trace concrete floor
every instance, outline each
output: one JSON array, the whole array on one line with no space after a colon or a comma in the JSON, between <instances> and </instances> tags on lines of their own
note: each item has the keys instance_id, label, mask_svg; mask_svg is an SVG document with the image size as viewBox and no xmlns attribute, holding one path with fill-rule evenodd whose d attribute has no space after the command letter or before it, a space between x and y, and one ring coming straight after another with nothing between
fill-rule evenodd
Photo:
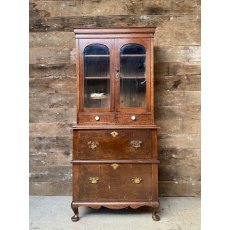
<instances>
[{"instance_id":1,"label":"concrete floor","mask_svg":"<svg viewBox=\"0 0 230 230\"><path fill-rule=\"evenodd\" d=\"M186 198L188 197L177 198L173 197L169 198L160 198L161 207L160 207L159 212L161 220L158 222L153 221L151 217L151 208L147 207L142 207L135 210L130 209L114 210L103 208L97 210L84 207L79 207L80 221L74 223L70 219L73 213L70 207L71 200L71 196L30 196L30 230L69 230L73 229L82 230L148 230L152 229L159 230L200 230L200 198Z\"/></svg>"}]
</instances>

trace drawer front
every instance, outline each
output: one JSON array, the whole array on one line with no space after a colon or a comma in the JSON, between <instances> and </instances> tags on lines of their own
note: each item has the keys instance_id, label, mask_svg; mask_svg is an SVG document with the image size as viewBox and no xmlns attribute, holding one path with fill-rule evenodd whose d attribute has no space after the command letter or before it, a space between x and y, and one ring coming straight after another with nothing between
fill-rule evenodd
<instances>
[{"instance_id":1,"label":"drawer front","mask_svg":"<svg viewBox=\"0 0 230 230\"><path fill-rule=\"evenodd\" d=\"M115 168L114 165L108 164L83 164L72 167L79 167L78 183L79 187L79 195L78 197L80 201L91 201L89 200L97 201L120 200L118 201L133 200L152 200L152 164L117 164Z\"/></svg>"},{"instance_id":2,"label":"drawer front","mask_svg":"<svg viewBox=\"0 0 230 230\"><path fill-rule=\"evenodd\" d=\"M83 113L79 113L78 116L79 123L90 124L110 124L115 122L115 117L114 113Z\"/></svg>"},{"instance_id":3,"label":"drawer front","mask_svg":"<svg viewBox=\"0 0 230 230\"><path fill-rule=\"evenodd\" d=\"M76 146L78 147L76 149L77 153L73 155L75 159L136 159L147 159L151 158L151 130L99 130L101 131L93 130L88 131L78 131L78 138Z\"/></svg>"},{"instance_id":4,"label":"drawer front","mask_svg":"<svg viewBox=\"0 0 230 230\"><path fill-rule=\"evenodd\" d=\"M132 113L134 114L116 114L116 123L120 124L129 125L142 125L151 124L153 123L152 118L152 114L138 114Z\"/></svg>"}]
</instances>

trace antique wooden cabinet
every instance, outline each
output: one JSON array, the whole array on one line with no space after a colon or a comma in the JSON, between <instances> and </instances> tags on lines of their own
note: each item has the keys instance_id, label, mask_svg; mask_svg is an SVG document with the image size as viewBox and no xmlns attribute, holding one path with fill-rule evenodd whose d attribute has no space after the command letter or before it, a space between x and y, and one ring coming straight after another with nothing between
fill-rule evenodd
<instances>
[{"instance_id":1,"label":"antique wooden cabinet","mask_svg":"<svg viewBox=\"0 0 230 230\"><path fill-rule=\"evenodd\" d=\"M73 154L72 165L73 199L71 206L74 212L73 221L79 221L78 206L97 208L103 206L114 209L118 209L127 207L136 208L143 206L153 206L152 218L159 221L159 217L156 213L159 206L158 193L158 170L157 131L158 127L154 123L154 36L155 28L132 28L79 28L74 30L76 38L77 101L77 122L73 130Z\"/></svg>"}]
</instances>

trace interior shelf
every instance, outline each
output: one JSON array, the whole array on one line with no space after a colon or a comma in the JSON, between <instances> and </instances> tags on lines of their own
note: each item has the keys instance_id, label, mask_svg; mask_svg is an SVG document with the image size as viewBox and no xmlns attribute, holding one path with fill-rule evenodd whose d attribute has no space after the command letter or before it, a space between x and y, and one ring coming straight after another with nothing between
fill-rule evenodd
<instances>
[{"instance_id":1,"label":"interior shelf","mask_svg":"<svg viewBox=\"0 0 230 230\"><path fill-rule=\"evenodd\" d=\"M99 77L94 76L90 77L85 77L86 80L90 80L93 79L97 80L106 79L110 79L110 77Z\"/></svg>"},{"instance_id":2,"label":"interior shelf","mask_svg":"<svg viewBox=\"0 0 230 230\"><path fill-rule=\"evenodd\" d=\"M99 55L84 55L84 57L109 57L111 55L107 54L109 55L101 55L97 54Z\"/></svg>"}]
</instances>

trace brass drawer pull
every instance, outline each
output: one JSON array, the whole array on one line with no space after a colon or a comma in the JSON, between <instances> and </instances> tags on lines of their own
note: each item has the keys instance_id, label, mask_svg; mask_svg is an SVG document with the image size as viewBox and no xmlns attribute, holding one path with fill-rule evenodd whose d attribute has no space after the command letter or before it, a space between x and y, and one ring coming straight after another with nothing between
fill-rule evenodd
<instances>
[{"instance_id":1,"label":"brass drawer pull","mask_svg":"<svg viewBox=\"0 0 230 230\"><path fill-rule=\"evenodd\" d=\"M136 148L136 149L141 147L142 141L137 140L133 140L129 143L133 146L132 147Z\"/></svg>"},{"instance_id":2,"label":"brass drawer pull","mask_svg":"<svg viewBox=\"0 0 230 230\"><path fill-rule=\"evenodd\" d=\"M135 184L140 184L142 180L142 178L138 177L134 177L136 178L132 178L132 182Z\"/></svg>"},{"instance_id":3,"label":"brass drawer pull","mask_svg":"<svg viewBox=\"0 0 230 230\"><path fill-rule=\"evenodd\" d=\"M115 131L114 131L110 133L113 137L115 137L119 134Z\"/></svg>"},{"instance_id":4,"label":"brass drawer pull","mask_svg":"<svg viewBox=\"0 0 230 230\"><path fill-rule=\"evenodd\" d=\"M99 180L99 178L97 177L90 177L89 180L91 184L97 184Z\"/></svg>"},{"instance_id":5,"label":"brass drawer pull","mask_svg":"<svg viewBox=\"0 0 230 230\"><path fill-rule=\"evenodd\" d=\"M115 164L111 164L112 167L115 171L119 166L119 164L113 163Z\"/></svg>"},{"instance_id":6,"label":"brass drawer pull","mask_svg":"<svg viewBox=\"0 0 230 230\"><path fill-rule=\"evenodd\" d=\"M97 141L89 141L88 143L89 149L90 147L93 151L99 144L99 142Z\"/></svg>"}]
</instances>

